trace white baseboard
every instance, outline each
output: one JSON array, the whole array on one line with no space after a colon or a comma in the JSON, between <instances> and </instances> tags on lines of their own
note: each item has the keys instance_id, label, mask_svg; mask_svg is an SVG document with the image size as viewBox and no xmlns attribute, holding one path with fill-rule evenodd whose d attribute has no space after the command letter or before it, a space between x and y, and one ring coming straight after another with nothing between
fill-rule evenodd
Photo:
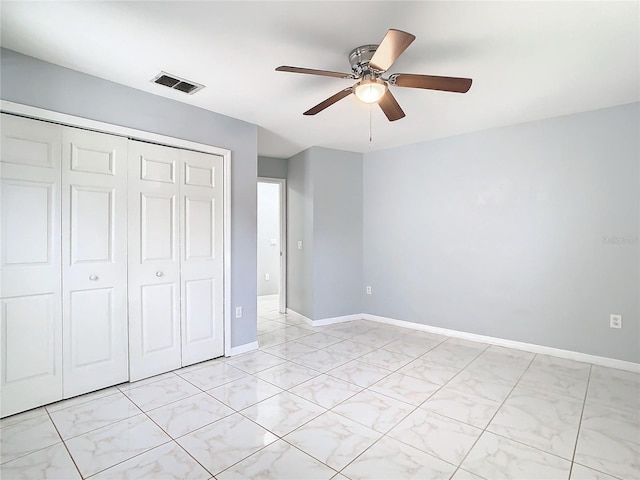
<instances>
[{"instance_id":1,"label":"white baseboard","mask_svg":"<svg viewBox=\"0 0 640 480\"><path fill-rule=\"evenodd\" d=\"M362 319L431 333L501 346L525 351L553 356L591 364L628 371L640 374L640 364L616 359L539 345L494 337L438 327L369 314L358 314L313 320L288 308L286 313L299 317L311 326L322 326Z\"/></svg>"},{"instance_id":2,"label":"white baseboard","mask_svg":"<svg viewBox=\"0 0 640 480\"><path fill-rule=\"evenodd\" d=\"M309 325L313 325L313 320L312 320L305 316L287 307L286 312L287 314L292 315L299 318Z\"/></svg>"},{"instance_id":3,"label":"white baseboard","mask_svg":"<svg viewBox=\"0 0 640 480\"><path fill-rule=\"evenodd\" d=\"M561 349L516 341L487 336L415 323L391 318L368 314L363 314L358 317L368 320L431 333L480 342L526 351L548 355L592 364L596 365L624 370L636 373L640 373L640 364L626 361Z\"/></svg>"},{"instance_id":4,"label":"white baseboard","mask_svg":"<svg viewBox=\"0 0 640 480\"><path fill-rule=\"evenodd\" d=\"M227 357L238 355L251 351L258 349L258 341L253 342L233 347L229 348L231 350L224 355Z\"/></svg>"},{"instance_id":5,"label":"white baseboard","mask_svg":"<svg viewBox=\"0 0 640 480\"><path fill-rule=\"evenodd\" d=\"M313 320L306 317L299 313L287 308L287 313L298 317L304 321L311 326L323 326L346 322L356 320L362 319L364 317L360 314L349 315L343 316L333 317L316 320Z\"/></svg>"},{"instance_id":6,"label":"white baseboard","mask_svg":"<svg viewBox=\"0 0 640 480\"><path fill-rule=\"evenodd\" d=\"M335 317L326 318L312 321L312 326L323 326L346 322L350 321L363 319L363 316L360 314L353 314L355 315L350 315Z\"/></svg>"}]
</instances>

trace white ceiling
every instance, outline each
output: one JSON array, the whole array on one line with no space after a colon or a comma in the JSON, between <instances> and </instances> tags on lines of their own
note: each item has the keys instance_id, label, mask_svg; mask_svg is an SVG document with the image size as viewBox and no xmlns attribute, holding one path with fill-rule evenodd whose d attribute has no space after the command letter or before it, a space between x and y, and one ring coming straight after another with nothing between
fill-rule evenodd
<instances>
[{"instance_id":1,"label":"white ceiling","mask_svg":"<svg viewBox=\"0 0 640 480\"><path fill-rule=\"evenodd\" d=\"M640 101L640 3L636 1L515 2L451 1L420 2L260 1L56 2L1 1L1 46L56 64L259 125L259 154L286 158L312 145L364 152L473 131ZM391 124L376 105L371 112L373 141L369 143L370 107L350 96L315 116L305 117L301 113L354 82L349 80L276 72L277 65L288 65L349 72L348 54L355 46L380 42L389 27L404 30L418 37L389 72L469 77L474 81L468 94L461 94L391 87L407 117ZM207 87L192 97L148 82L161 70L203 84Z\"/></svg>"}]
</instances>

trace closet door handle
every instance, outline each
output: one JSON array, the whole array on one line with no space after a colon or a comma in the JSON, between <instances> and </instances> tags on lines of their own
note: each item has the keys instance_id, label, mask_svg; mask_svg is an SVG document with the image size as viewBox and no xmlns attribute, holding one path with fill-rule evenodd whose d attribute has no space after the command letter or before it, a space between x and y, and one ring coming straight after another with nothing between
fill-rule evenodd
<instances>
[{"instance_id":1,"label":"closet door handle","mask_svg":"<svg viewBox=\"0 0 640 480\"><path fill-rule=\"evenodd\" d=\"M163 276L165 274L161 271L157 271L155 275L159 278Z\"/></svg>"},{"instance_id":2,"label":"closet door handle","mask_svg":"<svg viewBox=\"0 0 640 480\"><path fill-rule=\"evenodd\" d=\"M100 278L96 275L90 275L89 278L90 281L98 281L99 279Z\"/></svg>"}]
</instances>

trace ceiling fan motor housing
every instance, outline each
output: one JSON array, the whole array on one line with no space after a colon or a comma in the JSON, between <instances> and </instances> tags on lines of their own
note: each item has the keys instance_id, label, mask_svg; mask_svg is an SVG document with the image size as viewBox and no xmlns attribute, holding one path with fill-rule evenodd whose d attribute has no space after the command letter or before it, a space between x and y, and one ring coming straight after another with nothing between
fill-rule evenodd
<instances>
[{"instance_id":1,"label":"ceiling fan motor housing","mask_svg":"<svg viewBox=\"0 0 640 480\"><path fill-rule=\"evenodd\" d=\"M374 78L379 76L383 71L372 69L369 64L370 61L377 49L379 45L365 45L353 49L349 55L349 60L352 70L358 77L362 77L365 75L372 75Z\"/></svg>"}]
</instances>

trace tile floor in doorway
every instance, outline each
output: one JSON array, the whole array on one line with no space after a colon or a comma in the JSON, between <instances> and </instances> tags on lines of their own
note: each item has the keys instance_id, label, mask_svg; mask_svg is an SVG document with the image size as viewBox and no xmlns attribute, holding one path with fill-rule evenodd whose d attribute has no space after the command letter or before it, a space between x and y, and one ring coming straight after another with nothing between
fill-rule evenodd
<instances>
[{"instance_id":1,"label":"tile floor in doorway","mask_svg":"<svg viewBox=\"0 0 640 480\"><path fill-rule=\"evenodd\" d=\"M233 358L210 361L131 384L125 384L0 420L1 479L165 479L399 479L541 479L640 479L640 378L638 374L364 321L314 328L293 317L278 315L275 297L260 299L258 328L261 350Z\"/></svg>"}]
</instances>

